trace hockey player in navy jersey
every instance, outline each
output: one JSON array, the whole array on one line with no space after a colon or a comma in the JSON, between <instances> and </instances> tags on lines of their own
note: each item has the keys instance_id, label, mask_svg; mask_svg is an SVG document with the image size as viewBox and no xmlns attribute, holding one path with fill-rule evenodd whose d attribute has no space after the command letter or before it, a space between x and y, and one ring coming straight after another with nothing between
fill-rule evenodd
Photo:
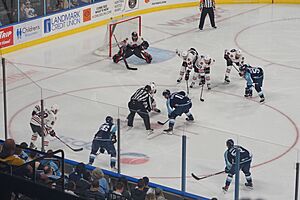
<instances>
[{"instance_id":1,"label":"hockey player in navy jersey","mask_svg":"<svg viewBox=\"0 0 300 200\"><path fill-rule=\"evenodd\" d=\"M114 145L117 141L116 134L116 129L117 131L115 124L113 123L113 119L111 116L107 116L104 123L101 125L98 131L95 135L92 144L92 149L89 158L89 164L92 165L97 155L98 150L100 149L100 153L105 153L105 149L111 156L110 165L113 170L117 169L116 168L115 166L116 164L116 150Z\"/></svg>"},{"instance_id":2,"label":"hockey player in navy jersey","mask_svg":"<svg viewBox=\"0 0 300 200\"><path fill-rule=\"evenodd\" d=\"M175 120L177 116L181 116L184 112L185 113L187 117L186 120L189 121L193 121L194 119L193 115L190 112L191 106L192 108L192 103L190 98L185 95L187 94L183 91L177 92L175 92L171 94L170 90L166 89L167 90L164 90L162 94L167 100L166 104L168 112L169 122L169 128L163 131L170 133L171 132L172 133L175 122Z\"/></svg>"},{"instance_id":3,"label":"hockey player in navy jersey","mask_svg":"<svg viewBox=\"0 0 300 200\"><path fill-rule=\"evenodd\" d=\"M251 163L252 159L252 155L248 150L243 147L238 145L234 145L234 141L232 139L228 139L226 142L227 149L224 154L225 162L226 166L225 169L225 173L227 173L228 174L226 179L225 186L221 188L223 189L225 193L228 189L235 173L236 159L236 150L239 149L240 153L240 164L239 168L241 169L244 174L246 178L246 181L245 186L252 188L253 186L252 179L250 171Z\"/></svg>"},{"instance_id":4,"label":"hockey player in navy jersey","mask_svg":"<svg viewBox=\"0 0 300 200\"><path fill-rule=\"evenodd\" d=\"M245 64L239 68L240 72L240 75L245 78L246 82L247 80L245 91L245 97L252 97L252 89L253 85L258 94L261 99L260 98L260 102L264 102L265 100L264 94L262 90L263 81L264 77L263 69L260 67L251 67L250 65L246 64Z\"/></svg>"}]
</instances>

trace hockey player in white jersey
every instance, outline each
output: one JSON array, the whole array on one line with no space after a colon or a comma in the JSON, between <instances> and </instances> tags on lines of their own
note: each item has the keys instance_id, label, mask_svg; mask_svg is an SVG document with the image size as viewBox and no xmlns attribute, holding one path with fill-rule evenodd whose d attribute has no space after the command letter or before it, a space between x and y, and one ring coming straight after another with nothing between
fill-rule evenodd
<instances>
[{"instance_id":1,"label":"hockey player in white jersey","mask_svg":"<svg viewBox=\"0 0 300 200\"><path fill-rule=\"evenodd\" d=\"M226 61L227 69L226 67L225 78L225 83L230 83L229 74L230 76L231 69L234 63L237 67L236 68L238 72L238 68L244 64L244 60L245 60L244 56L242 54L241 50L233 48L234 49L229 50L225 49L224 54L224 58Z\"/></svg>"},{"instance_id":2,"label":"hockey player in white jersey","mask_svg":"<svg viewBox=\"0 0 300 200\"><path fill-rule=\"evenodd\" d=\"M116 64L117 63L124 58L122 57L128 58L133 55L133 54L142 59L144 59L147 63L151 63L152 59L152 56L145 50L149 48L149 43L143 39L144 38L138 36L137 32L133 31L131 35L131 39L126 38L126 39L119 43L121 47L118 53L113 56L113 60Z\"/></svg>"},{"instance_id":3,"label":"hockey player in white jersey","mask_svg":"<svg viewBox=\"0 0 300 200\"><path fill-rule=\"evenodd\" d=\"M181 51L176 49L175 53L181 58L183 59L183 61L180 69L179 78L177 79L177 83L179 83L182 81L184 74L186 82L189 78L190 73L192 70L194 66L195 62L197 59L198 53L196 49L192 48L188 49L190 50L185 51Z\"/></svg>"},{"instance_id":4,"label":"hockey player in white jersey","mask_svg":"<svg viewBox=\"0 0 300 200\"><path fill-rule=\"evenodd\" d=\"M53 128L57 119L56 115L59 109L58 105L56 104L55 104L51 106L50 110L46 109L44 111L44 128L42 128L41 111L40 105L36 105L33 110L30 122L30 126L32 130L33 133L31 139L30 148L35 149L36 149L36 142L39 134L40 138L43 134L45 138L44 137L44 145L46 148L49 144L49 142L46 138L49 133L54 138L56 134Z\"/></svg>"},{"instance_id":5,"label":"hockey player in white jersey","mask_svg":"<svg viewBox=\"0 0 300 200\"><path fill-rule=\"evenodd\" d=\"M194 66L194 73L192 78L192 82L190 86L190 88L193 88L195 86L195 82L199 79L199 85L203 85L206 83L208 90L212 89L211 88L210 71L211 66L215 63L215 60L213 59L208 55L202 55L198 56Z\"/></svg>"},{"instance_id":6,"label":"hockey player in white jersey","mask_svg":"<svg viewBox=\"0 0 300 200\"><path fill-rule=\"evenodd\" d=\"M151 100L152 106L152 111L159 113L161 112L161 110L157 108L156 99L155 101L154 94L156 94L157 90L156 89L156 84L154 82L150 82L150 84L149 84L151 88L150 93Z\"/></svg>"}]
</instances>

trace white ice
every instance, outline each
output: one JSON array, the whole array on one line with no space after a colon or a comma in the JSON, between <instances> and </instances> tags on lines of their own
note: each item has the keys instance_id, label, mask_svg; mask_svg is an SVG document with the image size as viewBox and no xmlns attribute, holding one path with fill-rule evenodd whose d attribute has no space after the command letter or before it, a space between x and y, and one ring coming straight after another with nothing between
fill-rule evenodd
<instances>
[{"instance_id":1,"label":"white ice","mask_svg":"<svg viewBox=\"0 0 300 200\"><path fill-rule=\"evenodd\" d=\"M252 4L250 5L217 5L217 30L212 30L207 17L204 31L198 31L198 8L188 8L163 11L142 16L143 25L142 36L150 42L151 47L163 50L173 51L177 48L184 50L194 46L200 53L208 54L217 60L211 74L213 87L211 91L204 90L204 102L199 101L200 88L190 89L190 96L193 102L192 112L196 119L194 123L186 123L183 117L177 119L173 135L160 134L165 127L156 125L157 120L167 120L165 101L161 95L162 91L167 88L173 91L186 90L185 82L176 84L181 62L179 58L175 56L166 61L151 64L137 65L139 71L127 71L123 63L115 64L109 59L93 55L94 50L101 46L105 33L106 27L97 28L9 54L4 56L14 64L9 64L8 107L9 134L19 142L30 141L31 135L29 124L31 110L42 96L48 107L55 103L60 106L57 123L55 129L58 135L71 146L84 147L84 151L77 153L72 152L57 140L51 139L50 148L59 148L64 149L68 158L87 163L90 150L90 143L96 131L107 115L112 115L115 119L119 116L121 120L121 153L142 153L150 160L142 164L121 164L121 173L136 177L149 176L152 182L180 189L181 161L181 134L187 135L187 191L206 197L217 197L222 200L233 199L234 183L225 195L221 190L227 176L223 174L197 181L190 177L191 171L201 176L224 170L223 154L226 149L225 142L228 138L233 138L238 143L252 151L254 156L252 172L254 184L254 190L247 190L243 185L245 179L241 173L240 197L271 199L293 199L295 175L295 164L298 159L300 113L299 94L300 56L300 5L288 5ZM230 85L223 85L225 69L224 48L241 48L249 64L263 67L265 72L264 89L266 100L265 104L259 104L257 94L250 100L243 98L245 83L232 68ZM142 120L137 115L132 130L127 130L125 119L128 113L127 104L131 95L136 89L154 80L158 87L156 98L158 106L162 111L161 115L151 115L151 123L156 133L148 139ZM109 170L109 155L97 156L95 165ZM13 65L28 75L24 77ZM34 80L37 84L31 84L28 78ZM130 154L138 161L142 159ZM155 53L154 61L160 56ZM127 155L120 158L131 157Z\"/></svg>"}]
</instances>

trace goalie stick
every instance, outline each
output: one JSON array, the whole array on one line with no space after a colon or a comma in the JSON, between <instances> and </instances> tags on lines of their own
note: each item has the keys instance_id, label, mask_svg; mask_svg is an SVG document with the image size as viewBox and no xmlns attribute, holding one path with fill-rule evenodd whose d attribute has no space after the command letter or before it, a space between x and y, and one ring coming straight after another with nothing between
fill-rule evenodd
<instances>
[{"instance_id":1,"label":"goalie stick","mask_svg":"<svg viewBox=\"0 0 300 200\"><path fill-rule=\"evenodd\" d=\"M137 68L129 67L129 66L125 57L124 53L123 52L122 57L123 58L126 68L129 70L137 70ZM115 35L113 34L115 40L120 51L121 52L122 51L120 46Z\"/></svg>"},{"instance_id":2,"label":"goalie stick","mask_svg":"<svg viewBox=\"0 0 300 200\"><path fill-rule=\"evenodd\" d=\"M200 177L197 176L193 173L191 173L192 177L197 180L201 180L209 177L221 174L225 172L226 171L222 171L218 172L204 176Z\"/></svg>"},{"instance_id":3,"label":"goalie stick","mask_svg":"<svg viewBox=\"0 0 300 200\"><path fill-rule=\"evenodd\" d=\"M57 136L55 134L55 138L56 138L65 145L72 150L76 152L81 151L84 149L82 148L76 148L78 149L74 148L73 148L63 141Z\"/></svg>"}]
</instances>

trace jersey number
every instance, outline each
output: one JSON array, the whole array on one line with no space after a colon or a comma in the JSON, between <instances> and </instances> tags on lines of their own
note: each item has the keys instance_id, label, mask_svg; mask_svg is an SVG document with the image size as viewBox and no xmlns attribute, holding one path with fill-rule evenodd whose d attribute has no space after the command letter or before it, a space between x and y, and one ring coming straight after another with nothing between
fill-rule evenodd
<instances>
[{"instance_id":1,"label":"jersey number","mask_svg":"<svg viewBox=\"0 0 300 200\"><path fill-rule=\"evenodd\" d=\"M253 74L259 74L260 73L260 69L258 68L253 68L249 69L250 73Z\"/></svg>"},{"instance_id":2,"label":"jersey number","mask_svg":"<svg viewBox=\"0 0 300 200\"><path fill-rule=\"evenodd\" d=\"M102 125L100 129L101 130L106 132L109 131L109 127L111 126L107 125Z\"/></svg>"}]
</instances>

